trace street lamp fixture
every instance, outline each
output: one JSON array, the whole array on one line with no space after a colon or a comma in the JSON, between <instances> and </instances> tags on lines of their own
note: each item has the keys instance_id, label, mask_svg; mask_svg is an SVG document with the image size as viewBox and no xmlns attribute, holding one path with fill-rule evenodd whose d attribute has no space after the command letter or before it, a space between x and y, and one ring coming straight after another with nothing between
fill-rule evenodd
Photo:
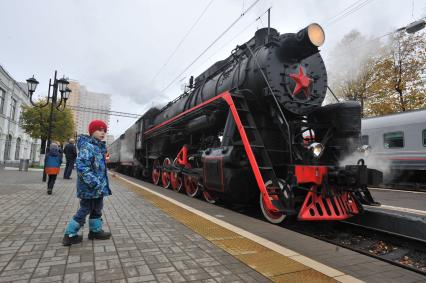
<instances>
[{"instance_id":1,"label":"street lamp fixture","mask_svg":"<svg viewBox=\"0 0 426 283\"><path fill-rule=\"evenodd\" d=\"M67 87L64 92L63 94L63 98L65 101L65 103L68 99L71 92L72 92L71 89L70 89Z\"/></svg>"},{"instance_id":2,"label":"street lamp fixture","mask_svg":"<svg viewBox=\"0 0 426 283\"><path fill-rule=\"evenodd\" d=\"M66 89L69 83L67 79L64 76L63 78L58 80L57 83L58 81L58 88L61 93L63 93Z\"/></svg>"},{"instance_id":3,"label":"street lamp fixture","mask_svg":"<svg viewBox=\"0 0 426 283\"><path fill-rule=\"evenodd\" d=\"M61 112L65 110L67 100L68 100L71 91L68 87L69 81L64 77L60 79L57 79L57 71L55 71L54 78L52 84L52 79L49 80L49 85L47 98L45 104L37 103L33 102L33 95L39 82L34 77L27 79L28 90L30 97L30 101L33 106L41 108L48 106L50 102L50 111L47 142L46 148L43 148L45 153L47 148L49 148L51 143L52 129L52 125L54 118L54 108ZM46 175L43 170L43 181L46 181ZM58 91L60 92L60 96L58 98ZM52 92L50 91L52 87Z\"/></svg>"},{"instance_id":4,"label":"street lamp fixture","mask_svg":"<svg viewBox=\"0 0 426 283\"><path fill-rule=\"evenodd\" d=\"M408 25L404 27L402 27L396 30L396 32L404 31L405 30L408 34L412 34L423 29L426 25L426 21L423 19L416 21L411 23Z\"/></svg>"},{"instance_id":5,"label":"street lamp fixture","mask_svg":"<svg viewBox=\"0 0 426 283\"><path fill-rule=\"evenodd\" d=\"M414 33L422 29L426 26L426 24L425 20L419 20L412 23L411 23L405 27L406 32L410 34Z\"/></svg>"},{"instance_id":6,"label":"street lamp fixture","mask_svg":"<svg viewBox=\"0 0 426 283\"><path fill-rule=\"evenodd\" d=\"M34 74L33 77L26 80L27 82L28 90L31 96L33 94L36 89L36 88L39 83L34 77Z\"/></svg>"},{"instance_id":7,"label":"street lamp fixture","mask_svg":"<svg viewBox=\"0 0 426 283\"><path fill-rule=\"evenodd\" d=\"M65 89L65 90L60 91L61 93L61 99L59 104L56 108L60 111L63 111L65 109L66 103L68 99L71 92L71 88L70 90L67 86ZM63 101L63 106L61 110L62 103ZM64 85L66 85L65 83Z\"/></svg>"}]
</instances>

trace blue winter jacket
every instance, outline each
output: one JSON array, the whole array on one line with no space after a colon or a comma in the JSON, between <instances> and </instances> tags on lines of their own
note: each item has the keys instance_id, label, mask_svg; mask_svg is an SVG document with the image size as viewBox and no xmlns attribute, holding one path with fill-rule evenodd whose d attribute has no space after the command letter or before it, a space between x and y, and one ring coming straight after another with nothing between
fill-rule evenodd
<instances>
[{"instance_id":1,"label":"blue winter jacket","mask_svg":"<svg viewBox=\"0 0 426 283\"><path fill-rule=\"evenodd\" d=\"M54 147L50 148L45 157L45 168L46 174L51 175L55 175L59 174L60 166L62 162L62 154L57 147Z\"/></svg>"},{"instance_id":2,"label":"blue winter jacket","mask_svg":"<svg viewBox=\"0 0 426 283\"><path fill-rule=\"evenodd\" d=\"M107 173L106 160L105 161L106 148L105 143L87 135L80 135L77 143L78 153L76 161L77 175L78 175L77 184L77 197L81 199L89 199L98 198L111 195Z\"/></svg>"}]
</instances>

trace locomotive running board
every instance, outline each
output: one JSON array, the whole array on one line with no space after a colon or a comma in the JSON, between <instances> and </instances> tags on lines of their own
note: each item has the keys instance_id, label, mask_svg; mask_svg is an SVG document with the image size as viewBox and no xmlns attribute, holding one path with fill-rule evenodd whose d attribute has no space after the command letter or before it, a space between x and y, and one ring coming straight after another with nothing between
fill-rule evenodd
<instances>
[{"instance_id":1,"label":"locomotive running board","mask_svg":"<svg viewBox=\"0 0 426 283\"><path fill-rule=\"evenodd\" d=\"M260 168L248 138L246 130L242 122L232 96L244 98L245 97L237 94L231 94L228 90L222 93L179 114L168 120L163 122L156 126L145 131L143 135L149 135L153 134L160 129L173 123L173 122L177 122L186 115L195 112L212 103L220 100L224 100L228 106L239 132L245 150L255 177L258 187L263 198L264 203L267 209L272 212L284 212L295 213L292 211L285 208L280 200L274 199L269 193L265 185L265 181L261 173L261 169L265 169L270 170L269 177L273 182L274 186L278 187L275 173L272 166L264 166L269 168Z\"/></svg>"}]
</instances>

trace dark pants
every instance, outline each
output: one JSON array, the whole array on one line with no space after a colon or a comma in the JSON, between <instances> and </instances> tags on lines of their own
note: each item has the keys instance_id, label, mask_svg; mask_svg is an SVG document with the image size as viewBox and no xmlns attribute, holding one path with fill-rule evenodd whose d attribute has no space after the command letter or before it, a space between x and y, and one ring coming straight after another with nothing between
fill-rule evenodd
<instances>
[{"instance_id":1,"label":"dark pants","mask_svg":"<svg viewBox=\"0 0 426 283\"><path fill-rule=\"evenodd\" d=\"M80 207L77 212L72 218L82 226L85 224L86 217L89 213L90 214L89 218L92 219L100 218L102 216L103 202L103 198L101 197L102 198L90 199L81 199L80 202Z\"/></svg>"},{"instance_id":2,"label":"dark pants","mask_svg":"<svg viewBox=\"0 0 426 283\"><path fill-rule=\"evenodd\" d=\"M57 175L48 175L48 189L52 190L54 186L56 179Z\"/></svg>"},{"instance_id":3,"label":"dark pants","mask_svg":"<svg viewBox=\"0 0 426 283\"><path fill-rule=\"evenodd\" d=\"M67 179L71 177L71 174L74 167L75 159L66 159L66 166L64 172L64 179Z\"/></svg>"}]
</instances>

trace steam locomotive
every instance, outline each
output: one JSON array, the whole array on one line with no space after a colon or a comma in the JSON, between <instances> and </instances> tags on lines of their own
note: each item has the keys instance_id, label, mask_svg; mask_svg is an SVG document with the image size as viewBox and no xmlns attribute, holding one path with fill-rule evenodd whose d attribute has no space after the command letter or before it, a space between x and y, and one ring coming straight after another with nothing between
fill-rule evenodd
<instances>
[{"instance_id":1,"label":"steam locomotive","mask_svg":"<svg viewBox=\"0 0 426 283\"><path fill-rule=\"evenodd\" d=\"M298 32L281 34L272 28L259 29L250 40L234 49L229 57L214 64L196 78L191 77L188 88L184 93L161 109L153 107L143 114L140 119L110 146L110 166L121 172L140 178L149 179L155 184L179 192L183 191L191 197L202 197L211 204L220 201L243 204L258 203L265 218L272 223L280 223L289 217L305 220L342 220L362 212L364 205L376 205L366 185L381 183L382 172L368 168L361 159L355 164L340 164L341 160L358 149L361 124L360 104L353 102L344 102L321 106L327 92L327 72L318 48L323 44L325 37L323 30L319 24L311 24Z\"/></svg>"}]
</instances>

